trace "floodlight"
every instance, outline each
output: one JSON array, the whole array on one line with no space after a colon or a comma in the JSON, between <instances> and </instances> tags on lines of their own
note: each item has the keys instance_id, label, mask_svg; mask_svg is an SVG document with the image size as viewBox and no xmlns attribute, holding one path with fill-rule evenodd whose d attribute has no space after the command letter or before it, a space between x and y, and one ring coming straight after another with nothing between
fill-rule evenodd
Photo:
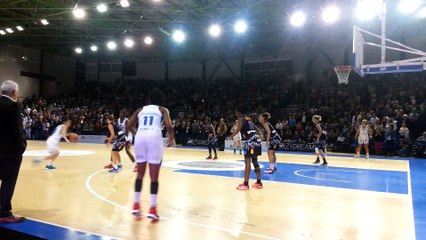
<instances>
[{"instance_id":1,"label":"floodlight","mask_svg":"<svg viewBox=\"0 0 426 240\"><path fill-rule=\"evenodd\" d=\"M92 52L96 52L98 49L99 48L95 45L92 45L90 48Z\"/></svg>"},{"instance_id":2,"label":"floodlight","mask_svg":"<svg viewBox=\"0 0 426 240\"><path fill-rule=\"evenodd\" d=\"M42 19L41 22L43 25L48 25L49 23L46 19Z\"/></svg>"},{"instance_id":3,"label":"floodlight","mask_svg":"<svg viewBox=\"0 0 426 240\"><path fill-rule=\"evenodd\" d=\"M102 13L106 12L108 8L106 4L102 3L101 3L96 6L98 7L96 7L98 12Z\"/></svg>"},{"instance_id":4,"label":"floodlight","mask_svg":"<svg viewBox=\"0 0 426 240\"><path fill-rule=\"evenodd\" d=\"M215 25L211 25L209 29L209 34L213 37L218 37L220 35L221 31L221 29L219 25L213 24Z\"/></svg>"},{"instance_id":5,"label":"floodlight","mask_svg":"<svg viewBox=\"0 0 426 240\"><path fill-rule=\"evenodd\" d=\"M290 18L290 22L293 26L298 27L302 26L305 22L306 20L306 16L303 12L299 11L297 11L293 13Z\"/></svg>"},{"instance_id":6,"label":"floodlight","mask_svg":"<svg viewBox=\"0 0 426 240\"><path fill-rule=\"evenodd\" d=\"M16 27L19 31L23 31L25 29L21 26L16 26Z\"/></svg>"},{"instance_id":7,"label":"floodlight","mask_svg":"<svg viewBox=\"0 0 426 240\"><path fill-rule=\"evenodd\" d=\"M234 28L234 30L238 33L240 34L245 32L247 29L247 25L245 21L239 20L235 23Z\"/></svg>"},{"instance_id":8,"label":"floodlight","mask_svg":"<svg viewBox=\"0 0 426 240\"><path fill-rule=\"evenodd\" d=\"M148 45L151 45L153 42L153 38L149 36L148 36L144 38L144 43Z\"/></svg>"},{"instance_id":9,"label":"floodlight","mask_svg":"<svg viewBox=\"0 0 426 240\"><path fill-rule=\"evenodd\" d=\"M128 0L120 0L120 5L125 8L125 7L129 7L130 4L129 4Z\"/></svg>"},{"instance_id":10,"label":"floodlight","mask_svg":"<svg viewBox=\"0 0 426 240\"><path fill-rule=\"evenodd\" d=\"M76 7L77 8L74 8L72 12L75 18L78 19L83 19L85 17L86 13L84 9Z\"/></svg>"},{"instance_id":11,"label":"floodlight","mask_svg":"<svg viewBox=\"0 0 426 240\"><path fill-rule=\"evenodd\" d=\"M179 43L181 43L185 40L186 36L185 36L184 32L181 31L181 30L177 30L173 32L172 36L173 40Z\"/></svg>"},{"instance_id":12,"label":"floodlight","mask_svg":"<svg viewBox=\"0 0 426 240\"><path fill-rule=\"evenodd\" d=\"M77 54L81 54L83 52L82 48L78 47L76 49L75 47L75 51Z\"/></svg>"},{"instance_id":13,"label":"floodlight","mask_svg":"<svg viewBox=\"0 0 426 240\"><path fill-rule=\"evenodd\" d=\"M117 44L113 41L109 41L107 44L108 49L113 50L115 50L117 46Z\"/></svg>"},{"instance_id":14,"label":"floodlight","mask_svg":"<svg viewBox=\"0 0 426 240\"><path fill-rule=\"evenodd\" d=\"M357 17L361 20L369 20L381 14L383 10L383 4L382 0L360 0L357 7L356 12Z\"/></svg>"},{"instance_id":15,"label":"floodlight","mask_svg":"<svg viewBox=\"0 0 426 240\"><path fill-rule=\"evenodd\" d=\"M418 14L418 17L422 17L420 18L426 17L426 7L425 7L421 9L420 9L417 14Z\"/></svg>"},{"instance_id":16,"label":"floodlight","mask_svg":"<svg viewBox=\"0 0 426 240\"><path fill-rule=\"evenodd\" d=\"M400 9L398 10L404 14L410 14L414 12L421 6L422 2L422 0L400 0L398 8Z\"/></svg>"},{"instance_id":17,"label":"floodlight","mask_svg":"<svg viewBox=\"0 0 426 240\"><path fill-rule=\"evenodd\" d=\"M6 33L4 30L0 30L0 34L3 35L7 34Z\"/></svg>"},{"instance_id":18,"label":"floodlight","mask_svg":"<svg viewBox=\"0 0 426 240\"><path fill-rule=\"evenodd\" d=\"M327 23L333 23L337 21L339 19L340 15L340 10L337 6L333 5L329 6L323 10L323 20Z\"/></svg>"},{"instance_id":19,"label":"floodlight","mask_svg":"<svg viewBox=\"0 0 426 240\"><path fill-rule=\"evenodd\" d=\"M124 45L129 48L133 47L134 43L134 41L132 39L128 38L126 38L124 42Z\"/></svg>"},{"instance_id":20,"label":"floodlight","mask_svg":"<svg viewBox=\"0 0 426 240\"><path fill-rule=\"evenodd\" d=\"M6 28L6 31L9 33L13 33L14 31L10 28Z\"/></svg>"}]
</instances>

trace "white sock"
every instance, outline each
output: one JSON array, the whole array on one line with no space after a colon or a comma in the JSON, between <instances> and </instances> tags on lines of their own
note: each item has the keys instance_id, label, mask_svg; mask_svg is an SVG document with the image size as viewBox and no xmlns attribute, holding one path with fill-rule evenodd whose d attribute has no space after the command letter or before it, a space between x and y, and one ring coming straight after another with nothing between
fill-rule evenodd
<instances>
[{"instance_id":1,"label":"white sock","mask_svg":"<svg viewBox=\"0 0 426 240\"><path fill-rule=\"evenodd\" d=\"M49 160L48 165L53 165L53 161L51 160Z\"/></svg>"},{"instance_id":2,"label":"white sock","mask_svg":"<svg viewBox=\"0 0 426 240\"><path fill-rule=\"evenodd\" d=\"M134 203L139 203L140 199L140 196L141 192L134 192Z\"/></svg>"},{"instance_id":3,"label":"white sock","mask_svg":"<svg viewBox=\"0 0 426 240\"><path fill-rule=\"evenodd\" d=\"M157 194L151 194L150 197L151 203L151 207L156 207L157 205Z\"/></svg>"},{"instance_id":4,"label":"white sock","mask_svg":"<svg viewBox=\"0 0 426 240\"><path fill-rule=\"evenodd\" d=\"M275 168L275 164L274 163L270 163L270 168L273 169Z\"/></svg>"}]
</instances>

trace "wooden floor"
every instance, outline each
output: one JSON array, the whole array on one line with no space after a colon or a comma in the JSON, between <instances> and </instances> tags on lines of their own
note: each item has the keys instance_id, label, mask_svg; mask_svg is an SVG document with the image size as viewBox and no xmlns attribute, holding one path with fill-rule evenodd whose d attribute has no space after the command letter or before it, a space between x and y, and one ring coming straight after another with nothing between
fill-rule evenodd
<instances>
[{"instance_id":1,"label":"wooden floor","mask_svg":"<svg viewBox=\"0 0 426 240\"><path fill-rule=\"evenodd\" d=\"M39 220L72 228L122 239L296 239L344 240L349 239L415 239L412 201L410 193L397 193L296 183L289 181L264 181L264 190L236 191L235 186L242 182L239 173L234 177L182 172L172 168L163 167L160 174L159 207L160 222L153 224L148 218L137 222L130 212L133 196L133 186L135 175L132 171L132 165L123 150L121 154L124 165L123 171L113 174L103 170L102 166L108 163L110 151L105 145L89 144L64 144L60 145L61 150L81 150L94 151L93 155L79 156L60 156L56 161L57 170L44 170L44 164L34 166L31 155L24 158L13 202L14 210L16 214ZM409 171L407 162L402 160L356 159L336 156L327 158L331 167L353 168L402 172ZM179 148L170 148L165 151L164 163L182 160L204 160L207 150ZM314 159L312 155L286 154L278 154L278 161L285 164L310 167ZM149 182L147 178L143 183L142 206L145 213L149 208ZM232 162L242 158L230 152L220 152L219 159ZM45 150L44 142L30 142L27 150ZM294 174L288 174L288 178L299 178ZM260 159L265 162L267 158L265 153Z\"/></svg>"}]
</instances>

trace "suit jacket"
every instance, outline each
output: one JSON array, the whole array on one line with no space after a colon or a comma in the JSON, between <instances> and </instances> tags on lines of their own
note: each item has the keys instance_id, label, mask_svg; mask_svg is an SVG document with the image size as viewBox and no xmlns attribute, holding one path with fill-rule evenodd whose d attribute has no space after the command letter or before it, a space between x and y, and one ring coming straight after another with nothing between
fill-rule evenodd
<instances>
[{"instance_id":1,"label":"suit jacket","mask_svg":"<svg viewBox=\"0 0 426 240\"><path fill-rule=\"evenodd\" d=\"M0 96L0 150L1 154L9 152L22 154L25 151L27 144L24 134L22 122L22 117L21 113L20 108L17 103L8 98L4 96Z\"/></svg>"}]
</instances>

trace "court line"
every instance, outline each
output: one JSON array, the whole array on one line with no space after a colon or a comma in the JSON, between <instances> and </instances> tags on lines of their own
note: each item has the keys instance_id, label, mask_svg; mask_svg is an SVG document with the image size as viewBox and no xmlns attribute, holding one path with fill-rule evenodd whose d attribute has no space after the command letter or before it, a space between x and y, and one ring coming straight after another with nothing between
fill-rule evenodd
<instances>
[{"instance_id":1,"label":"court line","mask_svg":"<svg viewBox=\"0 0 426 240\"><path fill-rule=\"evenodd\" d=\"M319 180L326 181L337 182L350 183L353 181L341 180L333 179L319 178L306 176L302 174L298 173L300 172L317 171L319 171L319 169L310 169L306 170L298 170L294 171L294 174L298 176L307 178L315 180ZM352 172L359 173L359 171L354 171L336 170L329 170L329 172Z\"/></svg>"},{"instance_id":2,"label":"court line","mask_svg":"<svg viewBox=\"0 0 426 240\"><path fill-rule=\"evenodd\" d=\"M245 235L262 239L275 240L282 240L279 238L273 237L265 235L252 233L243 231L238 231L226 228L211 225L198 223L185 220L168 218L164 217L161 217L161 220L173 221L174 222L197 226L214 230L235 234ZM86 180L86 187L88 190L90 192L99 199L112 205L120 208L130 213L133 211L131 209L123 205L121 205L112 201L111 201L97 193L93 190L90 184L91 181L94 176L102 172L104 172L107 170L102 169L95 172L89 176Z\"/></svg>"},{"instance_id":3,"label":"court line","mask_svg":"<svg viewBox=\"0 0 426 240\"><path fill-rule=\"evenodd\" d=\"M110 236L98 233L96 233L88 231L75 228L58 224L56 223L47 222L42 220L26 217L26 219L36 222L54 226L66 229L70 231L75 231L79 232L96 236L102 237L102 240L114 240L112 239L118 240L122 240L119 238Z\"/></svg>"},{"instance_id":4,"label":"court line","mask_svg":"<svg viewBox=\"0 0 426 240\"><path fill-rule=\"evenodd\" d=\"M413 199L411 181L411 174L410 161L407 161L407 166L408 164L407 171L407 183L408 187L409 205L409 214L413 222L412 221L413 230L412 228L414 240L415 238L416 240L416 229L415 225L414 208Z\"/></svg>"}]
</instances>

